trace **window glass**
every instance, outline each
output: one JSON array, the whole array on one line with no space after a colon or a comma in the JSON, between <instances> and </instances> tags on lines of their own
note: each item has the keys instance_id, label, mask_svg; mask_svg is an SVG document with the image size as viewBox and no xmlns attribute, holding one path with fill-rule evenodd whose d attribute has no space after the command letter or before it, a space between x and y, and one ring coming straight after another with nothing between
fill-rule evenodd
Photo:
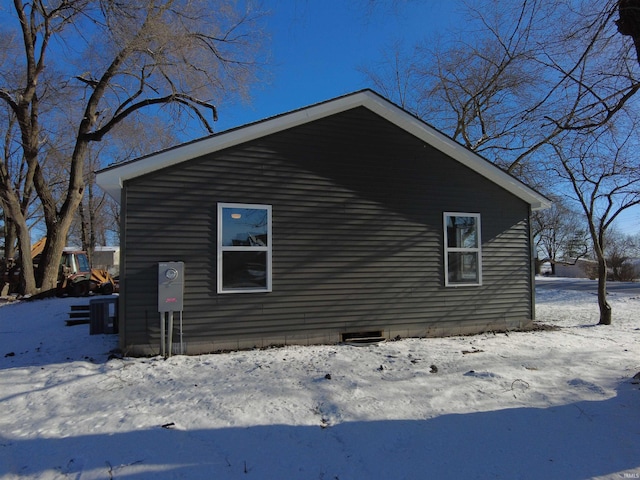
<instances>
[{"instance_id":1,"label":"window glass","mask_svg":"<svg viewBox=\"0 0 640 480\"><path fill-rule=\"evenodd\" d=\"M461 216L447 216L447 233L448 247L469 248L475 248L478 246L477 237L477 217Z\"/></svg>"},{"instance_id":2,"label":"window glass","mask_svg":"<svg viewBox=\"0 0 640 480\"><path fill-rule=\"evenodd\" d=\"M78 267L80 272L88 272L91 270L89 264L87 256L83 254L79 254L78 256L77 254L78 263Z\"/></svg>"},{"instance_id":3,"label":"window glass","mask_svg":"<svg viewBox=\"0 0 640 480\"><path fill-rule=\"evenodd\" d=\"M224 207L222 210L222 230L223 234L222 241L222 246L255 246L259 245L264 246L268 245L267 231L268 221L268 213L266 209Z\"/></svg>"},{"instance_id":4,"label":"window glass","mask_svg":"<svg viewBox=\"0 0 640 480\"><path fill-rule=\"evenodd\" d=\"M263 289L267 287L267 257L266 252L260 252L242 251L238 252L226 251L223 254L223 260L222 281L225 288L233 289L244 288L261 288Z\"/></svg>"},{"instance_id":5,"label":"window glass","mask_svg":"<svg viewBox=\"0 0 640 480\"><path fill-rule=\"evenodd\" d=\"M218 293L232 293L271 292L271 205L225 204L220 203L218 207Z\"/></svg>"},{"instance_id":6,"label":"window glass","mask_svg":"<svg viewBox=\"0 0 640 480\"><path fill-rule=\"evenodd\" d=\"M456 252L452 253L448 253L448 283L479 283L478 256L476 253L467 253Z\"/></svg>"}]
</instances>

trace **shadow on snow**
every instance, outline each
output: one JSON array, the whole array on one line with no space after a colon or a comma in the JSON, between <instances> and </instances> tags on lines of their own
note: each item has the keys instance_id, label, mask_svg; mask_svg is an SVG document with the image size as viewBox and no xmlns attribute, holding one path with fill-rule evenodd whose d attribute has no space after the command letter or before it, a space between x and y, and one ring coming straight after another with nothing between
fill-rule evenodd
<instances>
[{"instance_id":1,"label":"shadow on snow","mask_svg":"<svg viewBox=\"0 0 640 480\"><path fill-rule=\"evenodd\" d=\"M11 476L90 478L144 478L237 479L365 479L480 478L537 478L574 480L604 476L615 478L637 478L640 473L640 392L637 386L625 381L619 385L617 396L603 401L585 401L546 408L520 408L464 414L451 414L424 420L355 421L327 427L274 425L198 430L158 428L119 433L60 438L11 439L0 437L0 477Z\"/></svg>"}]
</instances>

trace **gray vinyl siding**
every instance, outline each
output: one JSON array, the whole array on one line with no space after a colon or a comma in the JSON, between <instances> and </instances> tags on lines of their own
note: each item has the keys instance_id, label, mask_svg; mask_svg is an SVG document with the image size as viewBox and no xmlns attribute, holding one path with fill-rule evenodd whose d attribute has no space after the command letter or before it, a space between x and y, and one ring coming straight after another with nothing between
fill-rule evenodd
<instances>
[{"instance_id":1,"label":"gray vinyl siding","mask_svg":"<svg viewBox=\"0 0 640 480\"><path fill-rule=\"evenodd\" d=\"M122 287L122 346L130 355L159 353L159 319L156 289L158 261L185 261L184 337L189 353L290 343L339 342L341 332L380 331L389 338L470 333L487 329L514 328L532 321L531 251L528 222L528 204L366 109L360 108L182 163L126 182L123 190ZM268 293L216 294L216 219L218 202L267 204L273 207L273 291ZM474 287L444 287L443 256L443 215L444 211L481 213L483 285Z\"/></svg>"}]
</instances>

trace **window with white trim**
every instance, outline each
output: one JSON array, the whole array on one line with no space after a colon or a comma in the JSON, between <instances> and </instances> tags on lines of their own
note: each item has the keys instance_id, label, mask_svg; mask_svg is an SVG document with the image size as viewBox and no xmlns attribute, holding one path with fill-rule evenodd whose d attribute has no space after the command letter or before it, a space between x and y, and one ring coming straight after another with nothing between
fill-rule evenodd
<instances>
[{"instance_id":1,"label":"window with white trim","mask_svg":"<svg viewBox=\"0 0 640 480\"><path fill-rule=\"evenodd\" d=\"M271 258L272 252L271 229L272 205L266 205L231 203L218 203L217 275L217 293L240 293L271 292Z\"/></svg>"},{"instance_id":2,"label":"window with white trim","mask_svg":"<svg viewBox=\"0 0 640 480\"><path fill-rule=\"evenodd\" d=\"M444 254L445 276L445 286L473 286L482 284L482 268L480 214L474 213L460 213L444 212Z\"/></svg>"}]
</instances>

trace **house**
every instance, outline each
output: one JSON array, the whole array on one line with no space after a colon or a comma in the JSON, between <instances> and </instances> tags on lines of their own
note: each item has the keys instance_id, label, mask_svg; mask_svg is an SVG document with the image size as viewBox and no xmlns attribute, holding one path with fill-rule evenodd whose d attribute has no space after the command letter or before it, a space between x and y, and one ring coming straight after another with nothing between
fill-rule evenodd
<instances>
[{"instance_id":1,"label":"house","mask_svg":"<svg viewBox=\"0 0 640 480\"><path fill-rule=\"evenodd\" d=\"M594 275L597 275L597 262L587 259L580 258L574 260L570 263L556 263L555 268L555 276L559 277L574 278L594 278Z\"/></svg>"},{"instance_id":2,"label":"house","mask_svg":"<svg viewBox=\"0 0 640 480\"><path fill-rule=\"evenodd\" d=\"M116 246L96 246L93 253L92 264L93 268L95 268L109 271L111 275L119 275L119 262L120 248Z\"/></svg>"},{"instance_id":3,"label":"house","mask_svg":"<svg viewBox=\"0 0 640 480\"><path fill-rule=\"evenodd\" d=\"M369 338L454 335L524 327L534 320L534 275L530 211L550 206L548 199L374 92L367 89L100 170L96 182L121 204L120 346L128 355L151 355L160 353L166 319L159 289L164 279L158 265L164 262L183 262L183 296L166 298L180 305L184 352L189 354L274 345L328 343ZM166 278L175 279L179 274L170 268Z\"/></svg>"}]
</instances>

